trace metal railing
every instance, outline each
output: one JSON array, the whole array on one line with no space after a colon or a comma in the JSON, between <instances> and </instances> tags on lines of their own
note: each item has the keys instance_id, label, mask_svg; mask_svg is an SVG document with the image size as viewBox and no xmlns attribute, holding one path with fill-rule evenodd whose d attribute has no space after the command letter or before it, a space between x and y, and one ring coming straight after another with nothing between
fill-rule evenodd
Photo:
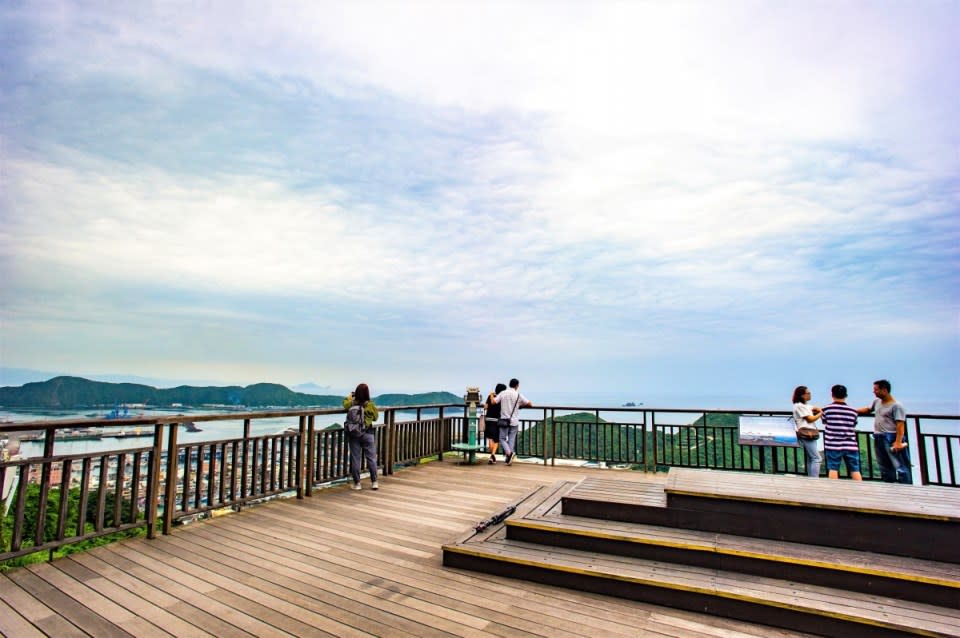
<instances>
[{"instance_id":1,"label":"metal railing","mask_svg":"<svg viewBox=\"0 0 960 638\"><path fill-rule=\"evenodd\" d=\"M525 409L524 412L542 412L541 419L522 418L517 441L517 455L542 458L545 464L561 459L575 459L608 465L625 465L648 471L665 470L673 466L755 472L804 474L805 470L804 452L801 447L753 445L741 444L736 420L741 416L791 416L791 411L770 411L715 409L636 408L626 407L607 408L564 406ZM960 416L942 415L908 415L907 437L917 448L916 462L920 484L960 487ZM861 475L866 480L881 480L881 473L875 458L872 432L857 430L861 459ZM926 428L938 425L949 432L931 432ZM826 476L826 463L821 463L821 475ZM845 465L840 471L841 478L847 476ZM465 432L459 439L466 440Z\"/></svg>"},{"instance_id":2,"label":"metal railing","mask_svg":"<svg viewBox=\"0 0 960 638\"><path fill-rule=\"evenodd\" d=\"M910 415L908 421L912 420L913 441L919 441L918 450L922 484L956 487L960 487L960 417L953 416L936 416L932 415L916 416ZM923 431L921 420L946 423L953 428L953 433L936 433Z\"/></svg>"},{"instance_id":3,"label":"metal railing","mask_svg":"<svg viewBox=\"0 0 960 638\"><path fill-rule=\"evenodd\" d=\"M152 538L158 530L167 535L175 524L227 508L238 509L250 503L287 494L302 498L311 496L315 487L346 479L349 474L349 452L342 426L317 429L317 418L345 413L340 409L325 409L139 418L106 421L93 419L0 425L0 437L28 430L43 432L42 456L0 461L0 506L0 562L114 534L141 532ZM788 416L789 412L684 409L548 407L524 410L540 418L522 418L516 453L549 464L571 460L657 472L674 466L771 473L804 473L803 449L739 444L737 427L731 424L739 415ZM442 460L455 443L467 440L469 419L463 405L446 404L382 409L383 424L377 426L378 456L383 473L433 457ZM910 415L910 443L918 448L920 483L960 488L960 416ZM56 432L72 428L93 426L102 428L135 426L152 434L152 445L130 449L66 455L55 454ZM243 421L240 437L214 440L180 441L186 421ZM879 480L870 433L859 432L863 478ZM271 434L252 435L252 424L260 419L295 418L297 426ZM926 430L930 424L940 424L941 433ZM405 413L415 413L415 418L399 419Z\"/></svg>"}]
</instances>

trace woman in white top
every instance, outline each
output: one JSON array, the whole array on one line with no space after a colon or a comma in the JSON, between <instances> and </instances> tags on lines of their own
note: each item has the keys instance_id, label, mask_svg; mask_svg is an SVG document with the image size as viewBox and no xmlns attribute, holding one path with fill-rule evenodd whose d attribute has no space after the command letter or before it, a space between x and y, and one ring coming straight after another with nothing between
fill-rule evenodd
<instances>
[{"instance_id":1,"label":"woman in white top","mask_svg":"<svg viewBox=\"0 0 960 638\"><path fill-rule=\"evenodd\" d=\"M819 438L819 433L813 438L801 436L801 429L810 430L816 430L815 422L820 419L822 412L821 408L806 404L812 395L806 386L798 386L793 392L793 414L798 441L804 450L807 477L820 477L821 460L817 442Z\"/></svg>"}]
</instances>

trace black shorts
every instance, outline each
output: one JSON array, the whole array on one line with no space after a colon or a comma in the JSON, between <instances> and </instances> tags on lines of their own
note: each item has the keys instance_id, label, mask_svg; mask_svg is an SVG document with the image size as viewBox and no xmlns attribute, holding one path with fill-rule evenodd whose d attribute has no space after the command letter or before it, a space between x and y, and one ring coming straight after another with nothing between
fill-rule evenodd
<instances>
[{"instance_id":1,"label":"black shorts","mask_svg":"<svg viewBox=\"0 0 960 638\"><path fill-rule=\"evenodd\" d=\"M484 434L487 441L499 441L499 434L498 419L485 419L484 430Z\"/></svg>"}]
</instances>

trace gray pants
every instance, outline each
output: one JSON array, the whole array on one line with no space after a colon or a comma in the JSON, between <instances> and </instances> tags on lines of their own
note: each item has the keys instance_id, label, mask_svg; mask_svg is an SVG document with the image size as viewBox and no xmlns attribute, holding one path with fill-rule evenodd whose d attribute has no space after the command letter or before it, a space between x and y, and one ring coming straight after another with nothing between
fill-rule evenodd
<instances>
[{"instance_id":1,"label":"gray pants","mask_svg":"<svg viewBox=\"0 0 960 638\"><path fill-rule=\"evenodd\" d=\"M350 455L350 472L354 483L359 483L362 460L365 458L370 472L371 482L376 482L378 470L377 463L376 438L372 429L365 432L359 437L350 437L348 434L348 444Z\"/></svg>"}]
</instances>

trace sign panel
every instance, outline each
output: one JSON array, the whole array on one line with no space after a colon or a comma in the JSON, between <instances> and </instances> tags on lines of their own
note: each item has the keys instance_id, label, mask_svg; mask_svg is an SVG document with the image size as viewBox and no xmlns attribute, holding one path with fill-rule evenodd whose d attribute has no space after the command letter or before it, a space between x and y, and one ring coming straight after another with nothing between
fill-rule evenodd
<instances>
[{"instance_id":1,"label":"sign panel","mask_svg":"<svg viewBox=\"0 0 960 638\"><path fill-rule=\"evenodd\" d=\"M792 417L776 416L739 416L739 444L744 445L751 445L799 447L795 431L795 423Z\"/></svg>"}]
</instances>

